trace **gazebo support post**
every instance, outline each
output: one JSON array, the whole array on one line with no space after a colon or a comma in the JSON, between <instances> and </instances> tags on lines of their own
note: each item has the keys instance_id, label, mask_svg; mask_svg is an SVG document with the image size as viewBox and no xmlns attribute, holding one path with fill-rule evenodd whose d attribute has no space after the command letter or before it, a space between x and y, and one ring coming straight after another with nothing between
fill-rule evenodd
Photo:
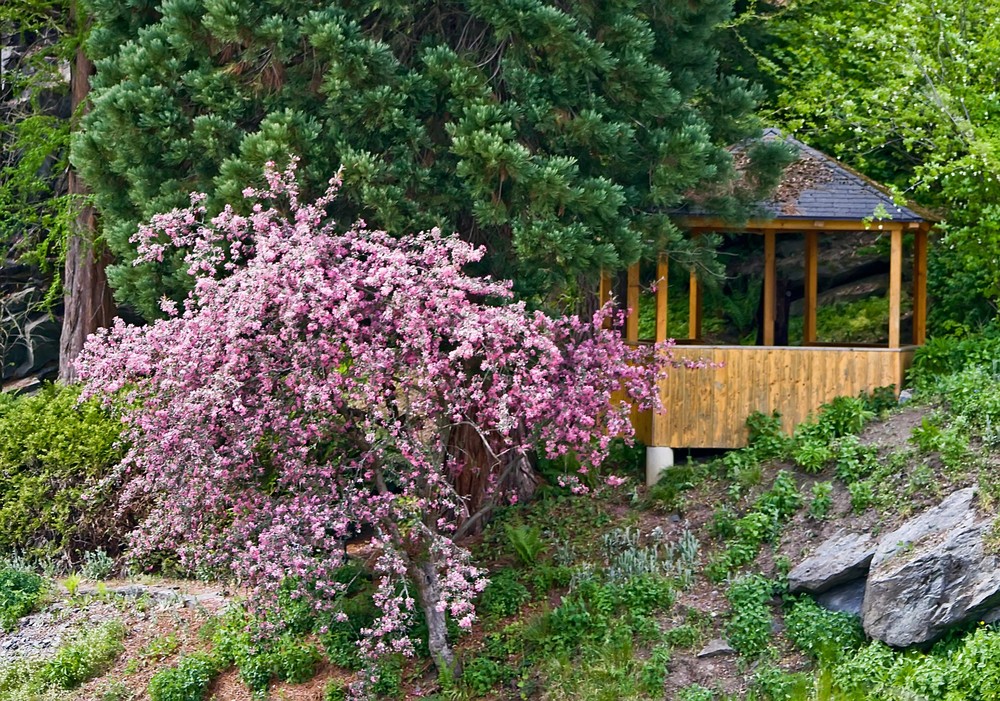
<instances>
[{"instance_id":1,"label":"gazebo support post","mask_svg":"<svg viewBox=\"0 0 1000 701\"><path fill-rule=\"evenodd\" d=\"M894 349L900 348L901 289L902 275L903 233L901 226L894 226L891 231L890 270L889 305L889 348Z\"/></svg>"},{"instance_id":2,"label":"gazebo support post","mask_svg":"<svg viewBox=\"0 0 1000 701\"><path fill-rule=\"evenodd\" d=\"M637 262L628 267L627 278L627 302L628 314L625 327L626 342L633 345L638 343L639 309L640 285L640 264Z\"/></svg>"},{"instance_id":3,"label":"gazebo support post","mask_svg":"<svg viewBox=\"0 0 1000 701\"><path fill-rule=\"evenodd\" d=\"M805 282L803 345L811 345L817 342L817 309L818 287L818 231L810 230L805 233Z\"/></svg>"},{"instance_id":4,"label":"gazebo support post","mask_svg":"<svg viewBox=\"0 0 1000 701\"><path fill-rule=\"evenodd\" d=\"M598 305L602 308L612 300L614 280L612 276L603 270L600 273L598 296ZM611 327L612 321L610 318L606 318L602 326L606 329Z\"/></svg>"},{"instance_id":5,"label":"gazebo support post","mask_svg":"<svg viewBox=\"0 0 1000 701\"><path fill-rule=\"evenodd\" d=\"M923 345L926 339L927 291L927 254L928 234L927 227L923 225L914 233L913 278L913 328L912 341L914 345Z\"/></svg>"},{"instance_id":6,"label":"gazebo support post","mask_svg":"<svg viewBox=\"0 0 1000 701\"><path fill-rule=\"evenodd\" d=\"M690 340L700 339L702 335L702 311L701 288L696 269L692 268L690 272L689 281L689 331L688 336Z\"/></svg>"},{"instance_id":7,"label":"gazebo support post","mask_svg":"<svg viewBox=\"0 0 1000 701\"><path fill-rule=\"evenodd\" d=\"M765 263L763 287L763 345L773 347L775 339L776 286L776 245L774 229L765 229L763 233L764 237Z\"/></svg>"},{"instance_id":8,"label":"gazebo support post","mask_svg":"<svg viewBox=\"0 0 1000 701\"><path fill-rule=\"evenodd\" d=\"M668 257L662 253L658 256L656 276L656 308L654 341L659 342L665 341L668 336Z\"/></svg>"}]
</instances>

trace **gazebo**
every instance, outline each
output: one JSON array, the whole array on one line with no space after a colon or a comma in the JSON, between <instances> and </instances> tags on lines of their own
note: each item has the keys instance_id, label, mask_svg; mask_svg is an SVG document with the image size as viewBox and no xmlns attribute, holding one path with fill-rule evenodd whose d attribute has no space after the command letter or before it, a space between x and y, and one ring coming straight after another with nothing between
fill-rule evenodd
<instances>
[{"instance_id":1,"label":"gazebo","mask_svg":"<svg viewBox=\"0 0 1000 701\"><path fill-rule=\"evenodd\" d=\"M711 345L703 341L701 281L695 271L690 272L688 339L679 340L678 355L709 360L721 367L693 372L677 370L661 383L660 392L666 411L658 415L638 413L633 417L638 436L647 446L647 478L655 480L662 468L673 464L673 448L738 448L747 444L745 421L750 412L779 412L788 431L833 398L891 385L900 388L916 347L925 341L927 301L926 288L928 233L935 219L913 207L896 204L888 190L822 153L773 129L765 131L764 139L781 139L798 149L799 157L786 171L776 197L760 206L765 215L738 226L694 209L677 215L676 222L694 236L704 232L757 234L763 240L762 345ZM888 344L882 345L830 345L817 336L819 237L843 235L850 232L870 232L872 237L888 235L890 242ZM777 306L776 239L797 232L803 237L804 289L802 345L775 345L775 315ZM640 269L637 263L629 268L624 284L625 303L631 311L626 320L626 340L639 343ZM912 338L904 340L901 335L904 240L912 238ZM655 342L667 339L668 285L658 283L655 294ZM666 282L669 262L664 254L657 261L656 280ZM614 280L602 275L601 299L610 299Z\"/></svg>"}]
</instances>

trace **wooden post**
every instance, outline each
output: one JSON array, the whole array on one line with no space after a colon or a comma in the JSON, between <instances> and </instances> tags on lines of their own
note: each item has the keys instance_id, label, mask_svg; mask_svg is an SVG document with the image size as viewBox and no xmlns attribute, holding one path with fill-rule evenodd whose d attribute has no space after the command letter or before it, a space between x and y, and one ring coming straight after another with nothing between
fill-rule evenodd
<instances>
[{"instance_id":1,"label":"wooden post","mask_svg":"<svg viewBox=\"0 0 1000 701\"><path fill-rule=\"evenodd\" d=\"M689 278L689 330L688 337L693 340L701 338L702 332L702 311L701 288L696 270L692 268Z\"/></svg>"},{"instance_id":2,"label":"wooden post","mask_svg":"<svg viewBox=\"0 0 1000 701\"><path fill-rule=\"evenodd\" d=\"M919 230L914 233L913 276L913 327L912 342L916 345L923 345L926 339L927 291L927 266L928 236L927 225L922 224Z\"/></svg>"},{"instance_id":3,"label":"wooden post","mask_svg":"<svg viewBox=\"0 0 1000 701\"><path fill-rule=\"evenodd\" d=\"M611 301L614 279L606 272L603 269L600 274L598 297L598 302L601 308ZM603 324L603 328L610 329L612 325L612 318L605 318Z\"/></svg>"},{"instance_id":4,"label":"wooden post","mask_svg":"<svg viewBox=\"0 0 1000 701\"><path fill-rule=\"evenodd\" d=\"M764 310L763 317L763 345L768 346L774 345L774 335L776 303L776 249L775 232L772 228L764 230L765 260L763 299Z\"/></svg>"},{"instance_id":5,"label":"wooden post","mask_svg":"<svg viewBox=\"0 0 1000 701\"><path fill-rule=\"evenodd\" d=\"M896 226L891 231L890 279L889 294L889 348L895 349L900 347L901 286L902 268L903 233L901 226Z\"/></svg>"},{"instance_id":6,"label":"wooden post","mask_svg":"<svg viewBox=\"0 0 1000 701\"><path fill-rule=\"evenodd\" d=\"M638 341L640 276L640 264L637 262L628 267L627 280L627 299L628 315L626 319L626 342L635 345Z\"/></svg>"},{"instance_id":7,"label":"wooden post","mask_svg":"<svg viewBox=\"0 0 1000 701\"><path fill-rule=\"evenodd\" d=\"M810 345L817 342L817 308L818 286L818 231L812 230L805 233L805 288L803 338L803 345Z\"/></svg>"},{"instance_id":8,"label":"wooden post","mask_svg":"<svg viewBox=\"0 0 1000 701\"><path fill-rule=\"evenodd\" d=\"M666 340L668 335L668 259L666 254L661 253L658 258L657 265L655 334L654 341L659 342Z\"/></svg>"}]
</instances>

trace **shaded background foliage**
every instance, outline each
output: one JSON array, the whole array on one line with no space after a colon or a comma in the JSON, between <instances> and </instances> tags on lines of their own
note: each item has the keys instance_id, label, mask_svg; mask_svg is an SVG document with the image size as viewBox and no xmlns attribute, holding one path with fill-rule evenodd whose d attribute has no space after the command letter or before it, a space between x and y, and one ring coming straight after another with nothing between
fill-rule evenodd
<instances>
[{"instance_id":1,"label":"shaded background foliage","mask_svg":"<svg viewBox=\"0 0 1000 701\"><path fill-rule=\"evenodd\" d=\"M735 172L726 145L757 134L756 90L744 80L719 72L715 27L730 18L730 0L560 3L526 0L451 2L231 2L227 0L171 0L167 2L92 0L94 26L87 49L97 62L92 111L74 142L74 161L95 193L107 240L119 261L109 273L119 298L153 317L160 295L182 295L186 285L179 258L133 268L132 232L149 215L186 204L187 192L206 190L215 209L258 178L263 162L301 155L300 173L315 190L343 163L346 183L336 215L347 223L360 215L375 226L398 232L439 226L490 246L489 270L514 279L526 296L572 290L581 276L591 284L600 268L616 269L658 245L680 254L694 250L664 213L693 189L727 183ZM782 151L758 149L760 176L744 189L717 187L713 203L721 212L736 215L774 180L786 158Z\"/></svg>"}]
</instances>

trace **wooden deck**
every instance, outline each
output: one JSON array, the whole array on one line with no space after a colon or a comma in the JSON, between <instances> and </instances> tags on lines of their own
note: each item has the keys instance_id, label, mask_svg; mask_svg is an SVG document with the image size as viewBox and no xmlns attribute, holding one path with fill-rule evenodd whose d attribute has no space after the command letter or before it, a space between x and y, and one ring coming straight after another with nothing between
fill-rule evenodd
<instances>
[{"instance_id":1,"label":"wooden deck","mask_svg":"<svg viewBox=\"0 0 1000 701\"><path fill-rule=\"evenodd\" d=\"M751 412L780 412L787 432L806 419L823 404L838 396L855 396L861 392L889 385L901 387L904 374L912 362L915 345L898 348L870 347L794 347L683 345L676 348L677 357L704 358L723 367L692 371L676 368L660 387L665 412L658 415L636 412L633 419L638 438L648 445L677 448L738 448L746 445L747 433L744 422Z\"/></svg>"}]
</instances>

